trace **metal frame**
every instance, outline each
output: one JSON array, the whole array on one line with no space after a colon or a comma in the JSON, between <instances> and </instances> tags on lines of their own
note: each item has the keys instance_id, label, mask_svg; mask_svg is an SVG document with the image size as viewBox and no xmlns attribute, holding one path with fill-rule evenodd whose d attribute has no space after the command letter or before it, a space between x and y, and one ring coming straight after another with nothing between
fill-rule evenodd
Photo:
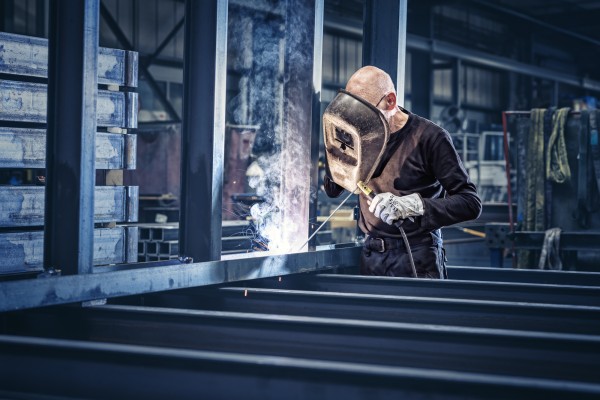
<instances>
[{"instance_id":1,"label":"metal frame","mask_svg":"<svg viewBox=\"0 0 600 400\"><path fill-rule=\"evenodd\" d=\"M349 362L357 360L365 364L420 368L432 368L431 353L442 363L444 369L463 372L516 375L524 377L569 380L597 384L597 369L600 365L600 336L583 337L569 334L529 332L449 326L408 324L400 322L365 321L307 316L264 315L196 310L110 305L85 309L79 308L59 308L7 315L5 321L11 334L28 334L30 326L37 326L36 335L77 340L88 340L100 337L105 341L165 347L181 347L192 350L220 351L271 356L306 357L308 349L320 349L310 354L312 359ZM177 341L173 341L173 332L177 334ZM558 362L564 368L554 368Z\"/></svg>"},{"instance_id":2,"label":"metal frame","mask_svg":"<svg viewBox=\"0 0 600 400\"><path fill-rule=\"evenodd\" d=\"M579 382L460 372L438 369L433 370L349 362L316 360L305 357L298 358L153 347L91 342L87 343L47 338L16 337L1 335L0 340L0 395L7 398L23 397L23 393L61 397L84 397L93 392L96 397L111 398L128 395L144 398L191 398L202 392L207 397L234 398L248 397L268 399L276 398L282 394L309 394L314 399L337 398L353 399L366 398L413 398L427 396L438 399L475 398L489 399L492 392L496 398L562 398L597 399L599 390L597 385ZM91 375L107 379L89 379Z\"/></svg>"},{"instance_id":3,"label":"metal frame","mask_svg":"<svg viewBox=\"0 0 600 400\"><path fill-rule=\"evenodd\" d=\"M459 299L431 297L333 292L280 289L265 289L253 287L252 283L235 287L225 287L217 290L195 289L177 292L168 292L144 296L143 303L146 306L266 314L280 314L373 321L400 322L414 324L426 324L561 333L570 333L596 335L600 327L600 307L590 306L546 304L500 301Z\"/></svg>"},{"instance_id":4,"label":"metal frame","mask_svg":"<svg viewBox=\"0 0 600 400\"><path fill-rule=\"evenodd\" d=\"M96 111L96 102L98 95L98 53L99 21L98 14L99 0L51 1L50 10L50 28L48 68L48 124L46 160L47 180L45 195L45 216L44 265L46 269L60 268L64 274L91 273L93 266L94 204Z\"/></svg>"},{"instance_id":5,"label":"metal frame","mask_svg":"<svg viewBox=\"0 0 600 400\"><path fill-rule=\"evenodd\" d=\"M185 11L185 29L183 115L181 142L181 180L179 240L179 249L181 257L190 257L196 261L218 260L221 256L222 188L224 161L225 111L226 87L228 0L199 1L187 0Z\"/></svg>"},{"instance_id":6,"label":"metal frame","mask_svg":"<svg viewBox=\"0 0 600 400\"><path fill-rule=\"evenodd\" d=\"M141 263L121 270L82 275L53 277L7 282L0 284L0 311L6 311L101 299L228 282L249 279L328 269L334 267L357 266L361 247L349 248L274 256L252 257L222 261L212 261L201 263L183 264L177 261L143 268Z\"/></svg>"},{"instance_id":7,"label":"metal frame","mask_svg":"<svg viewBox=\"0 0 600 400\"><path fill-rule=\"evenodd\" d=\"M567 305L586 305L600 307L600 287L587 286L510 282L467 281L455 280L434 280L391 277L329 274L324 273L310 276L301 275L289 277L280 281L276 279L263 279L247 283L253 287L274 289L356 293L380 295L427 297L434 298L537 303Z\"/></svg>"},{"instance_id":8,"label":"metal frame","mask_svg":"<svg viewBox=\"0 0 600 400\"><path fill-rule=\"evenodd\" d=\"M156 59L164 49L179 32L184 25L185 21L185 17L183 17L165 37L162 42L158 45L156 49L150 56L146 57L142 61L145 67L148 67L153 64Z\"/></svg>"},{"instance_id":9,"label":"metal frame","mask_svg":"<svg viewBox=\"0 0 600 400\"><path fill-rule=\"evenodd\" d=\"M176 111L148 69L149 63L139 65L140 71L146 79L148 83L163 105L170 116L172 121L170 122L180 122L180 119ZM127 37L121 29L116 21L104 4L100 4L100 14L110 29L117 39L126 50L133 50L133 46L127 38Z\"/></svg>"}]
</instances>

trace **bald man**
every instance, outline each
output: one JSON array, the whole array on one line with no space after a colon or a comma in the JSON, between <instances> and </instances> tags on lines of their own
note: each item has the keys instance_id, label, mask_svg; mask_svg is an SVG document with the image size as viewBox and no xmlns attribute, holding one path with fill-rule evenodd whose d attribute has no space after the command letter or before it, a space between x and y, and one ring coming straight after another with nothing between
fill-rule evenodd
<instances>
[{"instance_id":1,"label":"bald man","mask_svg":"<svg viewBox=\"0 0 600 400\"><path fill-rule=\"evenodd\" d=\"M407 252L399 230L394 224L397 220L405 220L402 226L405 231L412 251L417 277L446 279L445 256L440 228L446 226L477 218L481 211L481 201L453 145L450 135L442 128L429 121L398 106L394 85L389 75L380 69L372 66L367 66L356 71L347 83L346 91L376 107L388 122L391 134L381 162L369 182L369 186L378 195L371 200L364 196L359 196L360 213L359 227L366 234L361 261L361 275L402 276L407 277L414 276ZM335 183L328 172L325 177L325 191L331 197L337 197L345 190Z\"/></svg>"}]
</instances>

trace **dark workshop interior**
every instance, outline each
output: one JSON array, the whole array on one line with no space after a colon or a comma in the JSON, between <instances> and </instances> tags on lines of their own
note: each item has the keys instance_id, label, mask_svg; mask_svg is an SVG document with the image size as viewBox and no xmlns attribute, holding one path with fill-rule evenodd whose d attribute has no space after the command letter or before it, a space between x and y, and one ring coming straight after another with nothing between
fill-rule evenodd
<instances>
[{"instance_id":1,"label":"dark workshop interior","mask_svg":"<svg viewBox=\"0 0 600 400\"><path fill-rule=\"evenodd\" d=\"M600 0L0 0L0 399L235 399L576 399L600 397ZM407 130L419 115L448 137L457 156L453 163L476 188L481 210L478 218L440 226L437 267L420 257L409 227L425 227L431 201L446 201L457 192L435 170L436 157L426 151L424 171L439 187L440 199L426 198L415 188L422 209L402 217L392 238L375 238L360 227L366 211L359 189L331 198L327 188L333 156L358 169L370 145L365 136L337 129L333 151L322 121L357 69L373 65L390 74L397 104L408 111ZM393 257L392 240L409 256L414 275L367 275L361 263L374 251ZM398 174L391 199L406 199ZM438 276L418 273L415 267L439 269ZM375 100L368 106L388 118ZM455 217L460 210L447 206L446 215ZM367 245L375 239L380 240L380 251Z\"/></svg>"}]
</instances>

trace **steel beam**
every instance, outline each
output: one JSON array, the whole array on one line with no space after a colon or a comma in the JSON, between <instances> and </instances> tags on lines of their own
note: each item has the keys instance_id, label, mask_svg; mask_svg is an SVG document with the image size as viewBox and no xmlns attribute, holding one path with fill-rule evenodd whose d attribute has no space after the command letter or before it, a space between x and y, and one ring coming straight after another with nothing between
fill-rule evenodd
<instances>
[{"instance_id":1,"label":"steel beam","mask_svg":"<svg viewBox=\"0 0 600 400\"><path fill-rule=\"evenodd\" d=\"M156 94L169 115L174 122L179 122L180 119L176 111L167 97L145 65L141 64L139 68L142 74L145 76L146 80L153 91ZM126 50L133 50L133 46L129 41L114 18L104 4L100 4L100 13L103 19L117 39Z\"/></svg>"},{"instance_id":2,"label":"steel beam","mask_svg":"<svg viewBox=\"0 0 600 400\"><path fill-rule=\"evenodd\" d=\"M374 65L384 70L391 76L396 88L398 104L404 104L406 39L407 0L366 0L364 8L363 47L363 65Z\"/></svg>"},{"instance_id":3,"label":"steel beam","mask_svg":"<svg viewBox=\"0 0 600 400\"><path fill-rule=\"evenodd\" d=\"M411 51L411 91L410 95L411 103L411 110L418 115L428 118L430 117L433 101L433 56L433 51ZM425 38L432 38L432 6L430 2L415 2L411 20L415 22L414 25L419 35Z\"/></svg>"},{"instance_id":4,"label":"steel beam","mask_svg":"<svg viewBox=\"0 0 600 400\"><path fill-rule=\"evenodd\" d=\"M130 268L84 276L70 276L6 282L0 283L0 311L5 311L116 297L198 286L265 277L285 275L294 273L328 269L337 266L356 266L361 249L356 247L341 249L319 251L286 255L253 257L199 263L159 265L142 268L138 265L134 265Z\"/></svg>"},{"instance_id":5,"label":"steel beam","mask_svg":"<svg viewBox=\"0 0 600 400\"><path fill-rule=\"evenodd\" d=\"M321 102L322 80L323 32L324 12L324 0L317 0L315 3L313 64L312 71L312 98L310 152L310 188L308 221L310 221L308 234L312 235L318 226L317 222L318 206L319 180L319 162L321 127ZM314 250L317 242L316 235L308 245L310 250Z\"/></svg>"},{"instance_id":6,"label":"steel beam","mask_svg":"<svg viewBox=\"0 0 600 400\"><path fill-rule=\"evenodd\" d=\"M310 354L310 359L351 362L358 360L367 364L417 368L435 368L443 365L443 369L465 372L514 375L532 378L540 378L593 383L597 384L597 370L600 366L600 336L591 336L413 324L294 316L184 310L123 306L103 306L88 308L58 308L15 313L4 317L4 333L87 341L101 341L117 343L291 357L301 358Z\"/></svg>"},{"instance_id":7,"label":"steel beam","mask_svg":"<svg viewBox=\"0 0 600 400\"><path fill-rule=\"evenodd\" d=\"M481 51L447 42L436 40L432 40L428 35L418 34L407 34L407 48L414 50L429 51L436 55L446 56L458 59L469 63L517 73L529 76L538 77L596 91L600 91L600 82L596 80L592 80L585 77L572 74L558 72L547 68L521 62L505 57L495 55ZM360 27L328 21L324 27L348 34L359 37L363 34Z\"/></svg>"},{"instance_id":8,"label":"steel beam","mask_svg":"<svg viewBox=\"0 0 600 400\"><path fill-rule=\"evenodd\" d=\"M46 149L46 167L44 265L46 269L59 268L66 275L92 273L93 263L95 155L96 105L98 90L98 54L99 0L73 0L69 1L53 1L50 5L50 28L48 68L48 127Z\"/></svg>"},{"instance_id":9,"label":"steel beam","mask_svg":"<svg viewBox=\"0 0 600 400\"><path fill-rule=\"evenodd\" d=\"M514 9L497 4L497 3L484 0L470 0L471 3L477 4L485 8L492 10L494 13L499 12L509 16L517 18L530 23L534 24L551 31L554 31L562 35L569 36L574 39L592 44L592 45L596 46L596 50L600 45L600 41L592 37L578 33L572 30L566 29L560 26L564 26L562 22L566 19L565 13L558 13L560 17L559 23L550 23L518 11ZM584 14L589 16L589 13ZM552 14L549 18L552 19ZM585 8L580 9L584 10Z\"/></svg>"},{"instance_id":10,"label":"steel beam","mask_svg":"<svg viewBox=\"0 0 600 400\"><path fill-rule=\"evenodd\" d=\"M228 0L204 1L187 0L185 14L185 32L183 113L182 132L180 216L180 255L199 261L219 260L221 255L222 193L224 158L225 110L227 60L227 38Z\"/></svg>"},{"instance_id":11,"label":"steel beam","mask_svg":"<svg viewBox=\"0 0 600 400\"><path fill-rule=\"evenodd\" d=\"M194 399L201 393L206 397L278 399L284 394L289 398L304 398L308 392L311 399L343 398L348 399L371 398L413 398L426 395L440 399L473 398L491 399L556 397L586 399L598 398L598 385L581 383L444 371L440 369L430 370L295 358L177 349L170 349L142 346L79 342L62 340L0 336L0 384L2 397L20 397L24 394L69 397L89 397L91 393L98 398L132 397Z\"/></svg>"},{"instance_id":12,"label":"steel beam","mask_svg":"<svg viewBox=\"0 0 600 400\"><path fill-rule=\"evenodd\" d=\"M261 289L244 287L235 288L230 287L221 289L217 292L209 290L192 290L160 294L155 296L143 296L144 304L149 306L276 314L299 315L330 318L341 318L425 324L452 325L456 326L587 334L597 334L600 329L600 307L517 303L400 296L318 292L291 290Z\"/></svg>"},{"instance_id":13,"label":"steel beam","mask_svg":"<svg viewBox=\"0 0 600 400\"><path fill-rule=\"evenodd\" d=\"M161 53L164 49L172 40L179 32L184 25L185 17L180 20L170 32L156 48L154 52L143 60L144 65L146 68L153 64L155 60Z\"/></svg>"},{"instance_id":14,"label":"steel beam","mask_svg":"<svg viewBox=\"0 0 600 400\"><path fill-rule=\"evenodd\" d=\"M456 280L509 282L532 283L566 285L591 286L600 286L600 273L590 272L559 271L532 270L492 268L466 267L461 266L447 266L449 278Z\"/></svg>"},{"instance_id":15,"label":"steel beam","mask_svg":"<svg viewBox=\"0 0 600 400\"><path fill-rule=\"evenodd\" d=\"M309 236L309 227L311 192L311 183L316 186L311 180L311 173L316 169L311 164L314 101L316 90L320 90L320 81L315 88L315 73L321 69L321 55L316 59L315 39L319 40L322 35L322 20L323 0L288 0L285 4L285 43L283 97L283 129L281 133L281 164L279 197L280 201L279 207L281 214L281 243L288 247L287 251L298 251Z\"/></svg>"},{"instance_id":16,"label":"steel beam","mask_svg":"<svg viewBox=\"0 0 600 400\"><path fill-rule=\"evenodd\" d=\"M600 82L583 77L566 73L558 72L534 65L524 63L507 58L468 48L447 42L436 40L432 40L418 35L408 34L407 41L408 48L416 50L428 51L438 55L447 56L460 59L466 62L501 70L516 72L521 74L560 82L573 86L595 91L600 91Z\"/></svg>"},{"instance_id":17,"label":"steel beam","mask_svg":"<svg viewBox=\"0 0 600 400\"><path fill-rule=\"evenodd\" d=\"M352 275L336 275L320 274L318 275L297 275L279 279L263 279L250 282L240 282L240 286L246 284L253 287L276 289L355 293L382 295L411 296L438 298L537 303L600 306L600 287L585 287L569 285L512 283L475 281L439 280Z\"/></svg>"}]
</instances>

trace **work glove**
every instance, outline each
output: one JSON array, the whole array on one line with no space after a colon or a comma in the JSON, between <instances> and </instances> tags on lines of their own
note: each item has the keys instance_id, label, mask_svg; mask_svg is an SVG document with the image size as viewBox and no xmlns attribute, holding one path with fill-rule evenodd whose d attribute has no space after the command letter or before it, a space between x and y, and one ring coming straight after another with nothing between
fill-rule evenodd
<instances>
[{"instance_id":1,"label":"work glove","mask_svg":"<svg viewBox=\"0 0 600 400\"><path fill-rule=\"evenodd\" d=\"M412 217L424 215L424 206L421 197L416 193L405 196L397 196L387 192L378 194L371 200L369 211L386 223L392 225L397 221Z\"/></svg>"}]
</instances>

